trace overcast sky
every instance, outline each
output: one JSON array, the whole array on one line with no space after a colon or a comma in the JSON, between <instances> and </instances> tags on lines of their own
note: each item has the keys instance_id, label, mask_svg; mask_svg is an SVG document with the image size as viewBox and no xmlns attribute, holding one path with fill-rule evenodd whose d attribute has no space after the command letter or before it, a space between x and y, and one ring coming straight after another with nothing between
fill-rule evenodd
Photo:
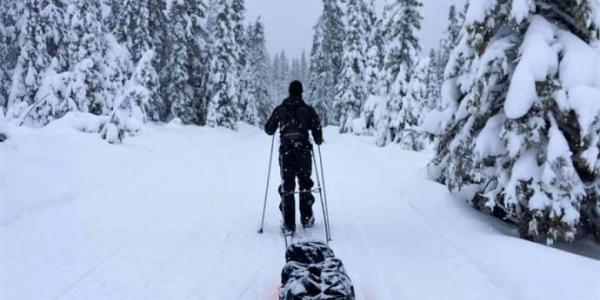
<instances>
[{"instance_id":1,"label":"overcast sky","mask_svg":"<svg viewBox=\"0 0 600 300\"><path fill-rule=\"evenodd\" d=\"M313 27L321 13L322 7L322 0L246 0L247 12L247 21L254 21L259 15L265 25L268 51L272 54L284 49L289 57L299 57L303 49L309 54L312 42ZM424 4L422 13L424 18L422 30L420 34L422 46L427 52L438 43L447 24L447 14L450 4L457 0L423 0ZM375 0L381 11L386 0Z\"/></svg>"}]
</instances>

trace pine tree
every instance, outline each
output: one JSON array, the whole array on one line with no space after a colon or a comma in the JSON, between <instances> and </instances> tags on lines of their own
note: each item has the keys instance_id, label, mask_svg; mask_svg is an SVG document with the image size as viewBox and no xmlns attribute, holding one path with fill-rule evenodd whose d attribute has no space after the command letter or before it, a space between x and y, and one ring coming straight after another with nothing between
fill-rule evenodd
<instances>
[{"instance_id":1,"label":"pine tree","mask_svg":"<svg viewBox=\"0 0 600 300\"><path fill-rule=\"evenodd\" d=\"M383 49L384 45L383 37L381 33L381 21L377 16L375 9L374 0L371 0L369 4L366 7L366 28L367 48L365 53L366 59L366 64L364 73L367 91L367 95L378 95L381 91L382 86L381 85L380 80L384 57Z\"/></svg>"},{"instance_id":2,"label":"pine tree","mask_svg":"<svg viewBox=\"0 0 600 300\"><path fill-rule=\"evenodd\" d=\"M251 91L251 97L256 110L253 114L257 117L255 124L264 124L269 116L273 106L272 98L270 93L269 66L270 61L266 46L264 27L259 17L252 26L248 26L248 62L251 72L249 73L253 83ZM251 110L246 111L251 113Z\"/></svg>"},{"instance_id":3,"label":"pine tree","mask_svg":"<svg viewBox=\"0 0 600 300\"><path fill-rule=\"evenodd\" d=\"M161 87L163 96L169 108L170 118L178 118L185 124L201 124L202 118L202 86L206 69L202 63L203 55L200 45L201 41L205 35L202 25L205 17L204 10L205 6L203 2L198 0L179 0L173 2L169 10L169 44L168 49L170 54L167 59L161 76L163 83Z\"/></svg>"},{"instance_id":4,"label":"pine tree","mask_svg":"<svg viewBox=\"0 0 600 300\"><path fill-rule=\"evenodd\" d=\"M360 115L361 109L363 104L366 99L365 74L365 54L367 46L365 42L367 35L367 20L364 20L366 7L365 3L361 0L349 0L347 4L346 21L347 21L345 35L341 77L338 83L335 106L339 115L340 133L353 132L353 123Z\"/></svg>"},{"instance_id":5,"label":"pine tree","mask_svg":"<svg viewBox=\"0 0 600 300\"><path fill-rule=\"evenodd\" d=\"M67 64L71 70L74 79L70 89L73 100L77 106L79 111L92 113L98 115L107 114L111 108L105 86L105 69L104 65L107 48L102 21L101 9L100 2L93 0L82 0L80 1L73 1L69 3L67 19L68 38L67 57Z\"/></svg>"},{"instance_id":6,"label":"pine tree","mask_svg":"<svg viewBox=\"0 0 600 300\"><path fill-rule=\"evenodd\" d=\"M154 60L154 52L150 50L142 55L131 77L125 85L117 98L112 112L109 116L109 120L101 130L101 137L111 144L120 143L124 140L126 134L134 135L139 133L143 124L147 119L147 113L145 109L150 98L157 92L158 86L158 75L152 65Z\"/></svg>"},{"instance_id":7,"label":"pine tree","mask_svg":"<svg viewBox=\"0 0 600 300\"><path fill-rule=\"evenodd\" d=\"M438 69L438 78L440 78L440 87L444 77L445 68L450 58L450 54L460 41L460 35L463 24L468 3L467 1L462 12L457 11L456 5L451 5L449 10L448 19L449 24L446 30L444 39L440 40L440 53L437 64L439 68Z\"/></svg>"},{"instance_id":8,"label":"pine tree","mask_svg":"<svg viewBox=\"0 0 600 300\"><path fill-rule=\"evenodd\" d=\"M523 237L545 239L548 244L561 240L572 241L579 229L587 229L600 236L597 229L600 222L598 176L600 170L598 163L600 124L599 118L581 119L582 112L593 110L596 117L600 112L593 103L600 90L588 82L569 75L598 69L598 65L589 64L599 56L588 44L598 39L597 13L588 1L564 1L552 0L524 4L507 0L469 6L463 31L465 35L450 57L443 89L443 104L451 116L447 125L441 124L442 137L435 158L429 167L430 175L435 179L446 184L451 191L462 194L476 207L518 222Z\"/></svg>"},{"instance_id":9,"label":"pine tree","mask_svg":"<svg viewBox=\"0 0 600 300\"><path fill-rule=\"evenodd\" d=\"M50 65L52 59L59 56L64 57L62 50L59 46L63 45L64 31L64 8L62 2L55 1L28 0L24 6L23 23L19 37L19 44L20 52L13 73L8 102L8 108L7 119L20 118L25 113L31 116L26 120L28 124L39 125L44 125L46 121L35 117L35 111L42 109L35 102L35 96L39 89L43 74ZM33 114L28 113L33 111Z\"/></svg>"},{"instance_id":10,"label":"pine tree","mask_svg":"<svg viewBox=\"0 0 600 300\"><path fill-rule=\"evenodd\" d=\"M233 14L232 15L233 29L236 43L235 47L238 54L238 61L236 65L239 80L238 89L239 103L238 101L237 107L241 122L242 121L251 124L256 124L258 120L256 114L256 101L252 97L253 82L251 66L248 65L248 40L247 31L244 26L245 5L244 0L233 0L231 5Z\"/></svg>"},{"instance_id":11,"label":"pine tree","mask_svg":"<svg viewBox=\"0 0 600 300\"><path fill-rule=\"evenodd\" d=\"M373 135L376 128L375 124L376 122L375 116L384 117L378 120L381 125L385 118L385 107L377 107L386 105L382 101L381 95L384 91L384 84L381 82L384 77L382 73L384 58L384 41L382 33L382 20L376 15L374 1L371 0L366 7L366 12L367 27L366 31L367 35L367 43L364 79L366 87L367 98L361 110L361 134Z\"/></svg>"},{"instance_id":12,"label":"pine tree","mask_svg":"<svg viewBox=\"0 0 600 300\"><path fill-rule=\"evenodd\" d=\"M299 60L295 58L292 60L290 71L290 76L292 79L293 80L300 80L301 75L300 64Z\"/></svg>"},{"instance_id":13,"label":"pine tree","mask_svg":"<svg viewBox=\"0 0 600 300\"><path fill-rule=\"evenodd\" d=\"M420 58L415 66L413 75L409 83L408 93L403 101L403 105L400 114L402 119L405 120L404 130L400 132L401 136L398 140L405 149L415 151L422 151L426 146L432 142L432 136L424 129L423 124L428 115L435 109L435 99L430 99L431 95L428 92L428 77L430 73L430 66L431 60L428 58Z\"/></svg>"},{"instance_id":14,"label":"pine tree","mask_svg":"<svg viewBox=\"0 0 600 300\"><path fill-rule=\"evenodd\" d=\"M343 25L344 14L340 6L339 0L323 0L323 12L316 25L313 40L313 47L311 53L310 82L308 94L310 100L321 117L323 125L333 124L337 121L333 107L333 102L336 92L336 88L340 79L342 64L344 32L344 23Z\"/></svg>"},{"instance_id":15,"label":"pine tree","mask_svg":"<svg viewBox=\"0 0 600 300\"><path fill-rule=\"evenodd\" d=\"M212 127L217 126L221 126L229 128L236 128L236 123L240 118L238 109L239 101L239 73L236 66L239 62L240 54L238 50L234 27L236 23L233 21L234 13L231 4L226 0L215 0L211 8L211 14L208 27L211 34L212 32L210 50L210 72L211 96L207 110L207 125Z\"/></svg>"},{"instance_id":16,"label":"pine tree","mask_svg":"<svg viewBox=\"0 0 600 300\"><path fill-rule=\"evenodd\" d=\"M275 55L272 65L272 71L273 93L274 97L276 101L280 101L288 97L288 86L290 83L292 77L290 71L290 65L287 56L283 50L279 54Z\"/></svg>"},{"instance_id":17,"label":"pine tree","mask_svg":"<svg viewBox=\"0 0 600 300\"><path fill-rule=\"evenodd\" d=\"M165 0L124 0L120 2L113 2L111 18L115 21L110 22L112 29L119 43L123 43L131 54L134 63L138 62L144 53L151 50L155 53L154 57L153 66L156 72L160 72L165 65L167 54L165 50L167 46L165 39L167 37L166 30L168 26L166 17L164 13L166 9L166 4ZM158 94L152 96L151 100L148 104L147 111L150 119L156 121L165 121L168 116L168 107L166 101Z\"/></svg>"},{"instance_id":18,"label":"pine tree","mask_svg":"<svg viewBox=\"0 0 600 300\"><path fill-rule=\"evenodd\" d=\"M309 75L309 65L306 58L306 54L304 50L303 49L300 59L299 64L300 72L299 79L304 85L308 85Z\"/></svg>"},{"instance_id":19,"label":"pine tree","mask_svg":"<svg viewBox=\"0 0 600 300\"><path fill-rule=\"evenodd\" d=\"M417 32L421 27L420 23L422 19L419 9L423 6L419 0L398 0L387 5L385 9L386 14L383 29L385 48L384 72L387 95L387 113L382 116L383 120L377 121L380 125L377 129L377 144L381 146L393 141L400 142L401 132L406 126L407 121L401 113L403 101L408 95L409 82L413 74L417 56L419 55L420 49Z\"/></svg>"},{"instance_id":20,"label":"pine tree","mask_svg":"<svg viewBox=\"0 0 600 300\"><path fill-rule=\"evenodd\" d=\"M13 71L17 63L19 52L18 38L20 31L18 24L20 18L23 13L23 4L21 1L13 0L8 0L0 2L0 107L7 108L12 79L11 79Z\"/></svg>"}]
</instances>

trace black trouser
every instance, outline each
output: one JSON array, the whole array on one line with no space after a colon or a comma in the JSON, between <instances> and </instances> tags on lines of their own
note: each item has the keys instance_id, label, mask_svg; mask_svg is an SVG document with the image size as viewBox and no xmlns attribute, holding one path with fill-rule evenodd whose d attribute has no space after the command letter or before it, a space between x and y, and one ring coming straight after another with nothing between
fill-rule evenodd
<instances>
[{"instance_id":1,"label":"black trouser","mask_svg":"<svg viewBox=\"0 0 600 300\"><path fill-rule=\"evenodd\" d=\"M282 184L279 189L281 197L280 209L284 218L284 223L287 229L291 230L295 230L295 199L294 195L295 189L295 182L297 177L300 191L299 201L300 205L300 215L303 222L313 216L312 207L315 201L311 191L314 184L311 178L312 166L312 145L282 144L280 147L280 157L279 161L281 170Z\"/></svg>"}]
</instances>

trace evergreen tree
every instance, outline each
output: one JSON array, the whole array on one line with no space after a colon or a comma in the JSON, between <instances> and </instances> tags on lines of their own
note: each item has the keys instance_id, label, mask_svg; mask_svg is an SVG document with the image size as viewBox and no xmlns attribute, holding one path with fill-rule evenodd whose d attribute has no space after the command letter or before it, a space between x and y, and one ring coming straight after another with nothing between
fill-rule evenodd
<instances>
[{"instance_id":1,"label":"evergreen tree","mask_svg":"<svg viewBox=\"0 0 600 300\"><path fill-rule=\"evenodd\" d=\"M384 45L383 37L381 33L381 21L375 12L374 0L371 0L369 4L366 7L365 15L366 25L366 32L367 48L365 53L366 61L365 71L364 73L366 86L368 95L377 95L382 91L380 80L384 57L383 49Z\"/></svg>"},{"instance_id":2,"label":"evergreen tree","mask_svg":"<svg viewBox=\"0 0 600 300\"><path fill-rule=\"evenodd\" d=\"M23 4L21 1L13 0L8 0L0 2L0 107L7 108L9 95L11 86L11 79L13 71L16 65L19 54L19 48L18 39L20 31L19 25L19 21L23 12Z\"/></svg>"},{"instance_id":3,"label":"evergreen tree","mask_svg":"<svg viewBox=\"0 0 600 300\"><path fill-rule=\"evenodd\" d=\"M9 94L7 119L20 118L22 114L28 111L39 109L35 102L35 96L40 86L42 75L50 65L52 59L59 56L65 57L59 46L64 44L64 4L59 1L28 0L24 5L23 22L18 40L20 51L13 73L11 87ZM43 125L45 120L27 119L28 124Z\"/></svg>"},{"instance_id":4,"label":"evergreen tree","mask_svg":"<svg viewBox=\"0 0 600 300\"><path fill-rule=\"evenodd\" d=\"M92 113L97 115L108 114L112 105L108 103L110 97L105 92L105 68L104 64L107 48L102 21L100 2L93 0L81 0L79 1L71 1L68 8L67 21L68 36L67 57L67 64L71 70L73 79L70 89L72 98L79 111Z\"/></svg>"},{"instance_id":5,"label":"evergreen tree","mask_svg":"<svg viewBox=\"0 0 600 300\"><path fill-rule=\"evenodd\" d=\"M598 86L571 74L595 72L599 66L589 62L598 59L598 55L588 44L598 39L598 13L589 1L565 1L551 0L536 2L529 5L507 0L483 4L470 2L463 31L465 35L450 57L443 89L443 103L447 111L451 113L448 124L439 124L440 131L445 133L441 139L436 156L429 168L430 175L435 179L446 184L451 191L465 195L474 206L519 223L522 237L544 239L549 243L559 240L572 241L579 229L597 230L600 223L598 176L598 163L600 124L598 118L582 119L582 112L592 110L596 117L599 113L592 104L600 93Z\"/></svg>"},{"instance_id":6,"label":"evergreen tree","mask_svg":"<svg viewBox=\"0 0 600 300\"><path fill-rule=\"evenodd\" d=\"M167 46L165 39L167 37L166 30L168 26L166 17L164 13L166 9L166 4L165 0L124 0L120 2L113 2L111 18L115 19L110 24L118 42L124 44L131 54L134 63L138 62L144 53L151 50L155 53L153 64L155 71L160 72L163 68L166 61L167 54L165 50ZM168 116L168 104L157 94L152 96L147 108L148 115L151 120L160 121L165 121Z\"/></svg>"},{"instance_id":7,"label":"evergreen tree","mask_svg":"<svg viewBox=\"0 0 600 300\"><path fill-rule=\"evenodd\" d=\"M129 79L116 99L114 107L108 121L101 130L101 137L111 144L120 143L124 140L126 134L134 135L139 133L143 124L147 119L147 113L145 109L150 98L157 92L158 86L158 75L152 65L154 59L154 55L153 51L146 51L141 57L130 79Z\"/></svg>"},{"instance_id":8,"label":"evergreen tree","mask_svg":"<svg viewBox=\"0 0 600 300\"><path fill-rule=\"evenodd\" d=\"M386 114L382 115L383 120L378 120L379 125L377 129L377 144L381 146L393 141L400 142L401 132L410 121L405 119L401 112L403 101L407 96L409 84L413 74L417 56L419 55L420 49L417 32L421 28L420 24L422 17L419 11L423 4L418 0L396 0L385 7L386 14L383 26L383 31L385 47L384 73L386 84L387 97Z\"/></svg>"},{"instance_id":9,"label":"evergreen tree","mask_svg":"<svg viewBox=\"0 0 600 300\"><path fill-rule=\"evenodd\" d=\"M301 76L300 62L299 60L294 58L292 61L290 71L290 76L292 79L293 80L300 80Z\"/></svg>"},{"instance_id":10,"label":"evergreen tree","mask_svg":"<svg viewBox=\"0 0 600 300\"><path fill-rule=\"evenodd\" d=\"M276 101L280 101L288 97L288 86L291 80L290 65L285 51L281 51L279 54L274 57L272 67L273 94L276 100Z\"/></svg>"},{"instance_id":11,"label":"evergreen tree","mask_svg":"<svg viewBox=\"0 0 600 300\"><path fill-rule=\"evenodd\" d=\"M409 83L408 93L403 101L403 105L400 114L402 119L405 120L404 130L400 132L401 136L398 140L405 149L415 151L422 151L432 140L431 135L424 130L423 123L426 117L435 109L434 102L436 100L430 98L431 95L428 94L428 84L429 68L431 60L428 58L420 58L415 66L412 78Z\"/></svg>"},{"instance_id":12,"label":"evergreen tree","mask_svg":"<svg viewBox=\"0 0 600 300\"><path fill-rule=\"evenodd\" d=\"M264 27L259 17L254 24L248 27L248 63L251 71L249 73L253 83L251 91L251 95L255 108L255 113L248 109L247 112L252 112L256 117L256 121L252 124L264 124L269 116L273 107L272 99L269 87L270 83L269 76L269 56L266 47Z\"/></svg>"},{"instance_id":13,"label":"evergreen tree","mask_svg":"<svg viewBox=\"0 0 600 300\"><path fill-rule=\"evenodd\" d=\"M299 65L300 71L299 79L303 84L308 85L309 77L309 65L306 58L306 54L304 50L303 50L300 58Z\"/></svg>"},{"instance_id":14,"label":"evergreen tree","mask_svg":"<svg viewBox=\"0 0 600 300\"><path fill-rule=\"evenodd\" d=\"M212 126L221 126L231 128L236 128L236 123L240 118L238 109L239 101L239 74L237 67L240 56L234 30L235 23L233 19L234 13L231 4L226 0L215 0L211 8L211 14L208 27L212 34L211 39L209 64L210 73L211 96L207 110L207 125Z\"/></svg>"},{"instance_id":15,"label":"evergreen tree","mask_svg":"<svg viewBox=\"0 0 600 300\"><path fill-rule=\"evenodd\" d=\"M366 11L367 29L367 43L364 79L366 87L367 98L361 110L361 134L373 135L376 129L375 122L375 116L385 116L385 107L377 108L385 105L381 100L381 95L384 91L384 84L381 82L384 77L382 73L384 58L384 41L382 33L382 21L375 12L374 0L371 0L366 7ZM384 118L378 119L380 124L384 122Z\"/></svg>"},{"instance_id":16,"label":"evergreen tree","mask_svg":"<svg viewBox=\"0 0 600 300\"><path fill-rule=\"evenodd\" d=\"M450 54L460 41L460 35L463 24L468 3L467 1L462 12L457 11L456 5L451 5L449 11L448 20L449 24L446 30L444 39L440 43L440 55L437 57L438 61L437 63L438 67L438 78L440 78L440 87L443 80L445 68L450 58Z\"/></svg>"},{"instance_id":17,"label":"evergreen tree","mask_svg":"<svg viewBox=\"0 0 600 300\"><path fill-rule=\"evenodd\" d=\"M335 106L339 115L340 133L353 132L353 123L360 115L362 105L366 99L365 74L365 54L367 46L365 42L367 36L366 29L368 21L364 19L366 6L362 0L349 0L347 4L346 21L347 21L345 35L341 77L338 83Z\"/></svg>"},{"instance_id":18,"label":"evergreen tree","mask_svg":"<svg viewBox=\"0 0 600 300\"><path fill-rule=\"evenodd\" d=\"M202 56L201 41L206 35L202 27L205 16L204 12L205 6L201 0L179 0L172 3L169 12L169 53L164 70L161 74L162 82L162 94L169 107L170 118L178 118L185 124L201 124L202 118L202 104L203 98L202 91L205 69Z\"/></svg>"},{"instance_id":19,"label":"evergreen tree","mask_svg":"<svg viewBox=\"0 0 600 300\"><path fill-rule=\"evenodd\" d=\"M243 0L233 0L231 5L232 11L232 15L233 29L236 43L235 47L238 54L238 60L235 66L237 69L239 81L238 88L238 102L237 107L240 120L250 124L257 124L256 107L256 101L252 98L253 80L251 76L252 71L252 67L248 65L248 38L247 31L244 27L245 4Z\"/></svg>"},{"instance_id":20,"label":"evergreen tree","mask_svg":"<svg viewBox=\"0 0 600 300\"><path fill-rule=\"evenodd\" d=\"M344 14L340 6L339 0L323 0L323 12L316 25L313 40L313 47L311 53L310 82L308 95L310 100L321 117L323 125L333 124L337 121L333 107L333 102L336 92L336 88L340 79L342 67L343 46L344 38L344 23L343 25Z\"/></svg>"}]
</instances>

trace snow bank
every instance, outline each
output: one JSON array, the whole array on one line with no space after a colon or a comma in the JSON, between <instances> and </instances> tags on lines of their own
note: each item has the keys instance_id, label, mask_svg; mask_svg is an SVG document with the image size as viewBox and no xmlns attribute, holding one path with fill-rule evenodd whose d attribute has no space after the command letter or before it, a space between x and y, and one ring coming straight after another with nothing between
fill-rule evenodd
<instances>
[{"instance_id":1,"label":"snow bank","mask_svg":"<svg viewBox=\"0 0 600 300\"><path fill-rule=\"evenodd\" d=\"M54 121L45 126L51 129L66 129L64 128L74 129L78 131L89 133L99 133L101 129L108 120L108 116L99 116L88 113L74 112L69 112L62 118Z\"/></svg>"}]
</instances>

